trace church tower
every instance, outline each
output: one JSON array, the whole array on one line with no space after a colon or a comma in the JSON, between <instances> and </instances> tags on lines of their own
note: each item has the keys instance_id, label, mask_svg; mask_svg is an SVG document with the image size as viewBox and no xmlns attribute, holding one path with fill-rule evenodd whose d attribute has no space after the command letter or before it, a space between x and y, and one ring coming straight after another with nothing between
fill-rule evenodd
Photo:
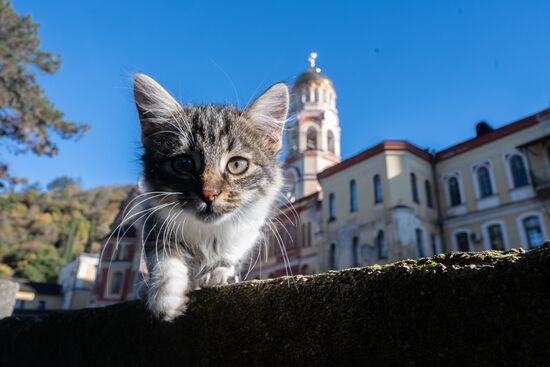
<instances>
[{"instance_id":1,"label":"church tower","mask_svg":"<svg viewBox=\"0 0 550 367\"><path fill-rule=\"evenodd\" d=\"M311 52L309 59L309 68L298 77L292 89L290 116L286 131L286 155L285 164L286 196L293 201L322 190L316 176L328 167L340 162L341 158L340 149L340 132L338 112L336 108L336 93L332 83L321 71L316 65L317 53Z\"/></svg>"}]
</instances>

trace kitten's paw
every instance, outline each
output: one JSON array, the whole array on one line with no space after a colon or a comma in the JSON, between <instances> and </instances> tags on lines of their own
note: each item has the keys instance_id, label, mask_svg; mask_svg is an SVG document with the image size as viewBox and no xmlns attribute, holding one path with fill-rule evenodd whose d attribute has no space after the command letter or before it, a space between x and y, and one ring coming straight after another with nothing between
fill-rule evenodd
<instances>
[{"instance_id":1,"label":"kitten's paw","mask_svg":"<svg viewBox=\"0 0 550 367\"><path fill-rule=\"evenodd\" d=\"M148 296L147 305L150 311L157 317L165 321L173 321L177 317L185 313L189 302L189 297L184 294L179 294L161 291L154 296Z\"/></svg>"},{"instance_id":2,"label":"kitten's paw","mask_svg":"<svg viewBox=\"0 0 550 367\"><path fill-rule=\"evenodd\" d=\"M217 267L205 275L199 280L198 284L200 288L204 288L208 287L224 285L235 282L235 271L234 267Z\"/></svg>"}]
</instances>

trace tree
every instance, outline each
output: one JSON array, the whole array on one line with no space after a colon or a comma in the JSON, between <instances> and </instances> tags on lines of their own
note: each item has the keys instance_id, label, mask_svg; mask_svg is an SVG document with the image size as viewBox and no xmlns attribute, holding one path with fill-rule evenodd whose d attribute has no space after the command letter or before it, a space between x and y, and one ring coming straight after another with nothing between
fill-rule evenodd
<instances>
[{"instance_id":1,"label":"tree","mask_svg":"<svg viewBox=\"0 0 550 367\"><path fill-rule=\"evenodd\" d=\"M8 0L0 0L0 140L13 154L18 154L31 152L39 156L56 156L58 148L51 138L52 133L56 134L65 139L78 139L89 129L88 125L65 121L63 113L56 109L45 95L43 90L36 82L36 71L48 74L54 74L61 65L60 56L39 49L40 43L38 36L39 25L33 22L30 15L20 16L14 11ZM10 174L8 164L0 161L0 186L5 187L6 184L16 184L25 181Z\"/></svg>"},{"instance_id":2,"label":"tree","mask_svg":"<svg viewBox=\"0 0 550 367\"><path fill-rule=\"evenodd\" d=\"M75 179L67 176L63 176L56 178L53 180L47 185L47 189L50 191L61 191L69 187L74 187L77 192L80 187L80 181L79 179Z\"/></svg>"}]
</instances>

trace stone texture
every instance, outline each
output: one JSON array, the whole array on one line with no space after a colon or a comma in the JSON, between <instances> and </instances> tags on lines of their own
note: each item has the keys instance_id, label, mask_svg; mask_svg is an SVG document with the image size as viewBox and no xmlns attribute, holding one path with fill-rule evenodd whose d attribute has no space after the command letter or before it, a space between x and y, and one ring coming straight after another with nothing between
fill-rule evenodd
<instances>
[{"instance_id":1,"label":"stone texture","mask_svg":"<svg viewBox=\"0 0 550 367\"><path fill-rule=\"evenodd\" d=\"M194 292L188 313L171 324L158 321L138 302L130 302L105 308L66 312L31 320L8 318L0 321L0 365L111 366L327 366L348 365L397 366L550 366L550 244L526 253L521 251L447 254L417 261L408 260L389 265L346 270L310 276L250 282Z\"/></svg>"},{"instance_id":2,"label":"stone texture","mask_svg":"<svg viewBox=\"0 0 550 367\"><path fill-rule=\"evenodd\" d=\"M0 280L0 319L10 316L12 313L15 305L16 299L16 294L19 289L19 284L15 282L7 280Z\"/></svg>"}]
</instances>

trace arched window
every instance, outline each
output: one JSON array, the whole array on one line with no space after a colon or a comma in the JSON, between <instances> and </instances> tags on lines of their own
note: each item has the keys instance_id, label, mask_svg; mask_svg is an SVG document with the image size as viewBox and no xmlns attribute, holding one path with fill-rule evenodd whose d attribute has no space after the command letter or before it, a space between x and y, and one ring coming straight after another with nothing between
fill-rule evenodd
<instances>
[{"instance_id":1,"label":"arched window","mask_svg":"<svg viewBox=\"0 0 550 367\"><path fill-rule=\"evenodd\" d=\"M515 155L510 158L509 162L510 166L510 170L512 174L513 182L515 188L525 186L529 184L528 179L527 173L523 158L519 155Z\"/></svg>"},{"instance_id":2,"label":"arched window","mask_svg":"<svg viewBox=\"0 0 550 367\"><path fill-rule=\"evenodd\" d=\"M487 227L487 232L491 250L505 250L504 239L502 228L503 227L499 224L494 224Z\"/></svg>"},{"instance_id":3,"label":"arched window","mask_svg":"<svg viewBox=\"0 0 550 367\"><path fill-rule=\"evenodd\" d=\"M545 241L540 220L538 216L533 215L523 219L523 224L529 248L532 249L541 246Z\"/></svg>"},{"instance_id":4,"label":"arched window","mask_svg":"<svg viewBox=\"0 0 550 367\"><path fill-rule=\"evenodd\" d=\"M123 272L117 271L112 274L109 284L109 293L112 295L117 295L121 293L122 289Z\"/></svg>"},{"instance_id":5,"label":"arched window","mask_svg":"<svg viewBox=\"0 0 550 367\"><path fill-rule=\"evenodd\" d=\"M357 189L355 180L351 180L353 181L350 181L350 211L352 212L356 212L358 209L357 193Z\"/></svg>"},{"instance_id":6,"label":"arched window","mask_svg":"<svg viewBox=\"0 0 550 367\"><path fill-rule=\"evenodd\" d=\"M434 207L433 200L431 185L430 181L426 179L425 184L425 192L427 205L429 208L433 208Z\"/></svg>"},{"instance_id":7,"label":"arched window","mask_svg":"<svg viewBox=\"0 0 550 367\"><path fill-rule=\"evenodd\" d=\"M461 204L462 202L459 185L458 179L455 177L451 177L448 182L448 186L451 206L457 206Z\"/></svg>"},{"instance_id":8,"label":"arched window","mask_svg":"<svg viewBox=\"0 0 550 367\"><path fill-rule=\"evenodd\" d=\"M352 250L351 248L352 256L352 266L354 267L359 266L359 241L358 237L354 236L352 240Z\"/></svg>"},{"instance_id":9,"label":"arched window","mask_svg":"<svg viewBox=\"0 0 550 367\"><path fill-rule=\"evenodd\" d=\"M317 130L313 127L309 127L307 131L307 135L306 148L308 150L317 150Z\"/></svg>"},{"instance_id":10,"label":"arched window","mask_svg":"<svg viewBox=\"0 0 550 367\"><path fill-rule=\"evenodd\" d=\"M457 246L457 250L460 251L466 252L470 251L470 246L468 233L466 232L460 232L455 235L455 237Z\"/></svg>"},{"instance_id":11,"label":"arched window","mask_svg":"<svg viewBox=\"0 0 550 367\"><path fill-rule=\"evenodd\" d=\"M335 197L334 193L330 193L329 198L329 220L335 220L336 218L336 206Z\"/></svg>"},{"instance_id":12,"label":"arched window","mask_svg":"<svg viewBox=\"0 0 550 367\"><path fill-rule=\"evenodd\" d=\"M410 176L411 183L412 195L413 200L415 203L419 203L419 201L418 188L416 175L413 173L411 173Z\"/></svg>"},{"instance_id":13,"label":"arched window","mask_svg":"<svg viewBox=\"0 0 550 367\"><path fill-rule=\"evenodd\" d=\"M481 167L477 169L477 176L479 189L479 193L481 198L487 197L493 195L493 189L490 174L488 168L484 166Z\"/></svg>"},{"instance_id":14,"label":"arched window","mask_svg":"<svg viewBox=\"0 0 550 367\"><path fill-rule=\"evenodd\" d=\"M381 229L377 234L376 241L378 252L378 258L381 259L387 259L388 257L388 250L384 235L384 233Z\"/></svg>"},{"instance_id":15,"label":"arched window","mask_svg":"<svg viewBox=\"0 0 550 367\"><path fill-rule=\"evenodd\" d=\"M315 88L314 93L314 102L319 102L319 89L317 88Z\"/></svg>"},{"instance_id":16,"label":"arched window","mask_svg":"<svg viewBox=\"0 0 550 367\"><path fill-rule=\"evenodd\" d=\"M381 203L383 200L383 195L381 179L380 175L376 174L373 178L374 195L374 199L375 203Z\"/></svg>"},{"instance_id":17,"label":"arched window","mask_svg":"<svg viewBox=\"0 0 550 367\"><path fill-rule=\"evenodd\" d=\"M297 196L297 191L298 187L297 182L298 182L297 169L293 167L285 171L284 176L284 182L285 184L283 190L286 197L290 200L294 200Z\"/></svg>"},{"instance_id":18,"label":"arched window","mask_svg":"<svg viewBox=\"0 0 550 367\"><path fill-rule=\"evenodd\" d=\"M333 242L330 246L329 257L329 269L332 270L336 269L336 255L337 257L336 250L336 246Z\"/></svg>"},{"instance_id":19,"label":"arched window","mask_svg":"<svg viewBox=\"0 0 550 367\"><path fill-rule=\"evenodd\" d=\"M333 132L330 129L327 134L327 148L329 152L334 154L335 152L335 141Z\"/></svg>"}]
</instances>

